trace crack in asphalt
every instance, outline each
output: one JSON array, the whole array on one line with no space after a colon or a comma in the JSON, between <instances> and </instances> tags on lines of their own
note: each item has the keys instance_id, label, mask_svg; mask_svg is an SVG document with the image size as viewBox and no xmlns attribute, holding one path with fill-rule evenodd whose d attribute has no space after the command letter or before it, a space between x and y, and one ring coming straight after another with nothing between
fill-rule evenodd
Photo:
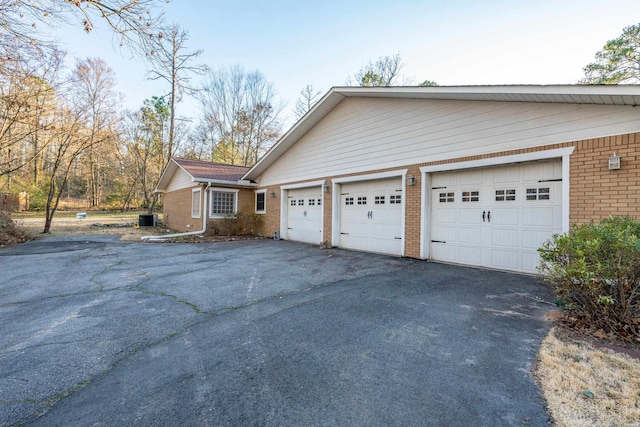
<instances>
[{"instance_id":1,"label":"crack in asphalt","mask_svg":"<svg viewBox=\"0 0 640 427\"><path fill-rule=\"evenodd\" d=\"M10 303L5 305L16 305L48 300L95 294L104 294L110 292L138 292L143 294L172 299L176 303L189 307L196 314L202 317L180 329L127 351L122 351L120 356L102 371L83 380L60 392L50 395L43 399L24 399L12 401L0 401L0 405L23 404L41 406L32 413L24 417L12 425L16 426L33 421L55 406L60 401L83 389L98 379L107 375L120 364L125 362L140 352L154 347L170 340L179 335L183 335L196 326L213 319L247 308L256 306L263 303L313 292L355 279L350 278L317 284L301 289L286 291L247 301L241 304L228 306L212 311L203 310L196 304L180 298L175 295L160 291L155 291L141 287L145 283L153 279L148 273L144 272L144 279L139 281L139 283L105 289L109 285L100 280L100 276L123 264L123 260L118 260L92 276L89 282L98 286L97 290L82 292L63 294ZM264 318L272 316L284 310L291 309L308 302L307 298L287 304L274 312L269 312L258 318ZM64 342L39 344L23 348L22 350L33 347L70 343L88 340L87 339ZM375 276L386 273L380 272L358 276L358 278ZM89 253L103 248L88 248ZM344 292L344 290L338 289L330 294ZM328 296L325 294L319 294L320 298ZM82 257L87 259L87 253Z\"/></svg>"}]
</instances>

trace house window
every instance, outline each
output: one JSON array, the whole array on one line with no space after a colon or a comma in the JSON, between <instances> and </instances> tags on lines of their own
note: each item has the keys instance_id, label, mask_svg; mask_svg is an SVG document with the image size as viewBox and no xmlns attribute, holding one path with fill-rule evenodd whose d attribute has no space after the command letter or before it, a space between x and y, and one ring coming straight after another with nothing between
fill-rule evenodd
<instances>
[{"instance_id":1,"label":"house window","mask_svg":"<svg viewBox=\"0 0 640 427\"><path fill-rule=\"evenodd\" d=\"M237 213L237 196L238 190L222 189L211 189L210 208L210 218L222 218L232 216Z\"/></svg>"},{"instance_id":2,"label":"house window","mask_svg":"<svg viewBox=\"0 0 640 427\"><path fill-rule=\"evenodd\" d=\"M192 207L191 205L192 210L191 214L192 218L200 218L201 214L200 215L201 197L201 190L202 189L198 188L192 190Z\"/></svg>"},{"instance_id":3,"label":"house window","mask_svg":"<svg viewBox=\"0 0 640 427\"><path fill-rule=\"evenodd\" d=\"M258 214L264 214L266 211L266 190L260 190L255 193L255 212Z\"/></svg>"}]
</instances>

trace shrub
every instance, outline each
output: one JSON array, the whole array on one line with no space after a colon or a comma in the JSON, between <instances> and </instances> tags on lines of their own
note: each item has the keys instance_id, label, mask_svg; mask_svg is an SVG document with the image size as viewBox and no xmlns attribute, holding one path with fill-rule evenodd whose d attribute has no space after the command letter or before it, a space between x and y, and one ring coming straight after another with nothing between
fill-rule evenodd
<instances>
[{"instance_id":1,"label":"shrub","mask_svg":"<svg viewBox=\"0 0 640 427\"><path fill-rule=\"evenodd\" d=\"M31 240L32 236L25 230L13 222L10 213L5 211L0 210L0 247L8 246L13 244L20 243Z\"/></svg>"},{"instance_id":2,"label":"shrub","mask_svg":"<svg viewBox=\"0 0 640 427\"><path fill-rule=\"evenodd\" d=\"M226 236L255 236L259 232L263 219L263 215L252 214L248 214L240 212L236 215L230 215L224 218L216 220L211 227L211 232L213 235Z\"/></svg>"},{"instance_id":3,"label":"shrub","mask_svg":"<svg viewBox=\"0 0 640 427\"><path fill-rule=\"evenodd\" d=\"M597 224L591 223L573 227L569 233L555 235L539 249L541 260L539 267L540 272L555 291L557 304L570 312L573 321L583 327L599 329L608 334L627 340L640 340L640 223L629 217L610 217Z\"/></svg>"}]
</instances>

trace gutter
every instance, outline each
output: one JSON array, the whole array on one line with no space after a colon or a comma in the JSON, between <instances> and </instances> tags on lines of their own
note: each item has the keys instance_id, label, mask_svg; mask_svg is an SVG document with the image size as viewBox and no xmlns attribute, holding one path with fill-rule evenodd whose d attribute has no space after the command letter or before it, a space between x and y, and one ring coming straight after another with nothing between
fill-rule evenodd
<instances>
[{"instance_id":1,"label":"gutter","mask_svg":"<svg viewBox=\"0 0 640 427\"><path fill-rule=\"evenodd\" d=\"M202 229L198 231L171 234L158 236L154 235L146 236L142 236L140 240L157 241L164 241L171 238L178 237L194 235L202 234L206 232L207 218L207 199L208 191L211 186L211 182L209 182L205 188L203 210L202 208L203 220Z\"/></svg>"}]
</instances>

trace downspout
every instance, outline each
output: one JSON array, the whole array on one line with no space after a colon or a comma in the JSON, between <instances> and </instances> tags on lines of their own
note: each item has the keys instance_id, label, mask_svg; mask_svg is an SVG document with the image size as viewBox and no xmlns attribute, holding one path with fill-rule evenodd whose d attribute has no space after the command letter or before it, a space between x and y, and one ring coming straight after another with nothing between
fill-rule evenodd
<instances>
[{"instance_id":1,"label":"downspout","mask_svg":"<svg viewBox=\"0 0 640 427\"><path fill-rule=\"evenodd\" d=\"M142 240L157 241L163 241L170 238L186 236L202 234L206 232L207 220L207 199L208 191L211 186L210 181L205 188L202 212L203 220L202 229L198 231L171 234L167 235L158 235L142 236L141 238Z\"/></svg>"}]
</instances>

